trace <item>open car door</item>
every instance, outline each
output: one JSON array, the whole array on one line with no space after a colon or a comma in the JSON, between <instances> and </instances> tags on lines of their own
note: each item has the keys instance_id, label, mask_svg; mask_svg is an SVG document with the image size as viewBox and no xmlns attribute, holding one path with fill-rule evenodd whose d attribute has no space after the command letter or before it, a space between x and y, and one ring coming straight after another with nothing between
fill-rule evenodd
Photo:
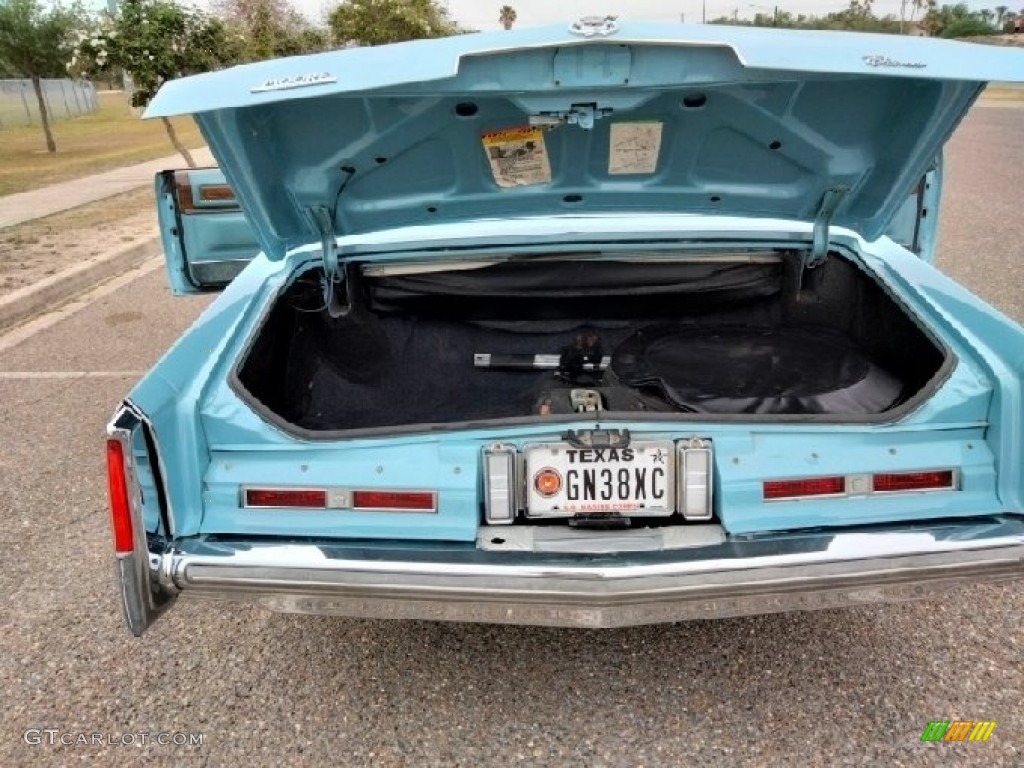
<instances>
[{"instance_id":1,"label":"open car door","mask_svg":"<svg viewBox=\"0 0 1024 768\"><path fill-rule=\"evenodd\" d=\"M156 198L160 231L170 286L175 296L223 289L259 251L257 240L222 172L217 168L162 171L156 177Z\"/></svg>"}]
</instances>

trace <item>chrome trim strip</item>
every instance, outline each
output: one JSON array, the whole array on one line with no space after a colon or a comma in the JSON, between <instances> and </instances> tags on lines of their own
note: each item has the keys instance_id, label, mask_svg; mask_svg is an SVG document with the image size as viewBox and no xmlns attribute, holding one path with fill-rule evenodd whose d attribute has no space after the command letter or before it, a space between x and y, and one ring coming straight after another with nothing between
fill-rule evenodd
<instances>
[{"instance_id":1,"label":"chrome trim strip","mask_svg":"<svg viewBox=\"0 0 1024 768\"><path fill-rule=\"evenodd\" d=\"M920 598L962 581L1024 578L1024 519L1003 518L986 522L964 521L871 530L769 536L665 552L633 552L600 558L549 553L483 552L470 545L416 547L348 542L277 543L255 540L194 539L183 542L170 554L175 582L185 595L252 601L273 610L300 613L588 627L608 627Z\"/></svg>"}]
</instances>

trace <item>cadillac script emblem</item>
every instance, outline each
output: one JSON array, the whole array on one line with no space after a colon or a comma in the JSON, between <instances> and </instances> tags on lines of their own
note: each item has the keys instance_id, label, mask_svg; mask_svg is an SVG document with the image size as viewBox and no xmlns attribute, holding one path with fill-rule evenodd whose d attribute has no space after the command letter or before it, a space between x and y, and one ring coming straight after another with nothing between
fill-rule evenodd
<instances>
[{"instance_id":1,"label":"cadillac script emblem","mask_svg":"<svg viewBox=\"0 0 1024 768\"><path fill-rule=\"evenodd\" d=\"M606 37L613 34L618 31L618 26L614 17L610 16L601 17L597 16L584 17L570 25L569 31L574 34L589 38L597 36Z\"/></svg>"},{"instance_id":2,"label":"cadillac script emblem","mask_svg":"<svg viewBox=\"0 0 1024 768\"><path fill-rule=\"evenodd\" d=\"M927 64L919 62L906 62L895 60L883 55L870 55L863 58L864 63L872 67L902 68L919 69L927 68Z\"/></svg>"},{"instance_id":3,"label":"cadillac script emblem","mask_svg":"<svg viewBox=\"0 0 1024 768\"><path fill-rule=\"evenodd\" d=\"M336 78L328 72L306 74L290 77L272 78L265 81L261 85L251 88L252 93L266 92L319 85L338 82Z\"/></svg>"}]
</instances>

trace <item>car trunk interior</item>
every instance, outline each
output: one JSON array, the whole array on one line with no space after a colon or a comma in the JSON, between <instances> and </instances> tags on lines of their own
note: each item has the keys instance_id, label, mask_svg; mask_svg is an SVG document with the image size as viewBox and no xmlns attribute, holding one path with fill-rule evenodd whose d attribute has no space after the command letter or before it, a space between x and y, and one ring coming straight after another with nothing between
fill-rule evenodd
<instances>
[{"instance_id":1,"label":"car trunk interior","mask_svg":"<svg viewBox=\"0 0 1024 768\"><path fill-rule=\"evenodd\" d=\"M237 369L236 388L263 412L307 431L328 431L485 421L521 417L550 418L591 408L637 416L698 414L700 418L880 420L926 395L942 372L945 354L877 281L836 253L815 269L801 269L799 254L754 253L649 255L604 254L519 258L416 273L382 269L350 272L341 289L347 309L337 318L324 311L320 269L304 272L278 297ZM554 368L535 368L534 355L552 356ZM584 364L606 359L606 371Z\"/></svg>"}]
</instances>

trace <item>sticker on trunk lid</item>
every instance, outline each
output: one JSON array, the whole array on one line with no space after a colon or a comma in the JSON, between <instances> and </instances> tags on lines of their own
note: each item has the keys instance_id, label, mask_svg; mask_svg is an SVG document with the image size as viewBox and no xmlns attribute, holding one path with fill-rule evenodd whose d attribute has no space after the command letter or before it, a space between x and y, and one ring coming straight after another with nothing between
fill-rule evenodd
<instances>
[{"instance_id":1,"label":"sticker on trunk lid","mask_svg":"<svg viewBox=\"0 0 1024 768\"><path fill-rule=\"evenodd\" d=\"M551 170L542 131L535 127L525 126L523 127L485 133L482 137L483 146L492 170L495 181L499 187L508 188L551 183Z\"/></svg>"},{"instance_id":2,"label":"sticker on trunk lid","mask_svg":"<svg viewBox=\"0 0 1024 768\"><path fill-rule=\"evenodd\" d=\"M608 172L612 175L641 174L652 174L656 171L661 142L663 124L659 121L646 121L642 122L613 122L610 127L609 164Z\"/></svg>"}]
</instances>

